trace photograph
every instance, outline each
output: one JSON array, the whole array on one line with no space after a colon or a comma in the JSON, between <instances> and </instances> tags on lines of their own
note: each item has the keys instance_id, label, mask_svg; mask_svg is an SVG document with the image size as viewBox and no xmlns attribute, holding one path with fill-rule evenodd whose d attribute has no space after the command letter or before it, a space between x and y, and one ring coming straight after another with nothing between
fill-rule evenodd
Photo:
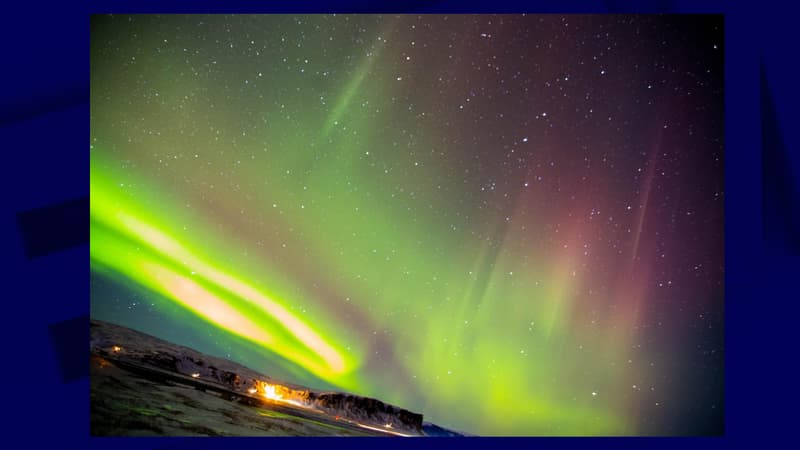
<instances>
[{"instance_id":1,"label":"photograph","mask_svg":"<svg viewBox=\"0 0 800 450\"><path fill-rule=\"evenodd\" d=\"M724 71L725 23L723 14L95 14L90 16L90 93L89 202L90 306L89 427L91 436L372 436L395 437L566 436L722 436L725 432L725 212Z\"/></svg>"}]
</instances>

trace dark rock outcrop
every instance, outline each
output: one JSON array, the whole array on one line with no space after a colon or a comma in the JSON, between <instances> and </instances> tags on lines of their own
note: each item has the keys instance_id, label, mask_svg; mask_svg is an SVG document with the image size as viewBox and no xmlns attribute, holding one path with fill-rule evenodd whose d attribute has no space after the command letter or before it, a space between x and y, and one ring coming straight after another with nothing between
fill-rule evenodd
<instances>
[{"instance_id":1,"label":"dark rock outcrop","mask_svg":"<svg viewBox=\"0 0 800 450\"><path fill-rule=\"evenodd\" d=\"M311 392L309 396L309 403L318 408L335 414L339 414L357 421L372 423L382 426L397 429L411 430L421 432L423 415L416 413L387 404L377 399L357 396L351 394L335 392L315 393Z\"/></svg>"}]
</instances>

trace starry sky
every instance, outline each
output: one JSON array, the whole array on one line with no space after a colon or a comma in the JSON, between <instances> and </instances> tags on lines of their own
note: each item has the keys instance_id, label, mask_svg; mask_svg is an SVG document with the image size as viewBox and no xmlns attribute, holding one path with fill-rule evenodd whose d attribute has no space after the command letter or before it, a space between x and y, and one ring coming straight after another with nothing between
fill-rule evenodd
<instances>
[{"instance_id":1,"label":"starry sky","mask_svg":"<svg viewBox=\"0 0 800 450\"><path fill-rule=\"evenodd\" d=\"M484 435L717 435L723 431L724 293L723 22L721 16L517 15L250 15L114 16L91 17L91 314L310 387L339 389L377 398L417 412L440 425Z\"/></svg>"}]
</instances>

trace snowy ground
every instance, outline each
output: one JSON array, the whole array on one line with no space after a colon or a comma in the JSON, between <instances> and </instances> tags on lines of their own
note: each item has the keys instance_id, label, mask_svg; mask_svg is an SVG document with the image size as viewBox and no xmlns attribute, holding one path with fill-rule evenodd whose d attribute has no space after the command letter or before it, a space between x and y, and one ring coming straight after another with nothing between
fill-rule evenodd
<instances>
[{"instance_id":1,"label":"snowy ground","mask_svg":"<svg viewBox=\"0 0 800 450\"><path fill-rule=\"evenodd\" d=\"M108 360L94 355L91 360L91 434L97 436L333 436L363 436L380 434L366 429L362 430L344 423L338 426L327 422L324 418L316 419L295 415L280 406L265 404L258 406L252 406L208 390L204 391L191 386L165 380L159 380L120 368Z\"/></svg>"}]
</instances>

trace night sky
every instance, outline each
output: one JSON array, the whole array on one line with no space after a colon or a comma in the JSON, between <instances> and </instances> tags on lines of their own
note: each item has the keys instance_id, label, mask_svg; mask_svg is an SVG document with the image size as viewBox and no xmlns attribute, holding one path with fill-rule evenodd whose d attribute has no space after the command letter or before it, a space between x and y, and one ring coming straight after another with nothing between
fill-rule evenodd
<instances>
[{"instance_id":1,"label":"night sky","mask_svg":"<svg viewBox=\"0 0 800 450\"><path fill-rule=\"evenodd\" d=\"M654 435L720 434L723 430L724 293L723 24L721 16L422 15L194 16L93 16L91 26L91 316L118 323L308 386L339 389L377 398L423 414L427 420L478 435Z\"/></svg>"}]
</instances>

